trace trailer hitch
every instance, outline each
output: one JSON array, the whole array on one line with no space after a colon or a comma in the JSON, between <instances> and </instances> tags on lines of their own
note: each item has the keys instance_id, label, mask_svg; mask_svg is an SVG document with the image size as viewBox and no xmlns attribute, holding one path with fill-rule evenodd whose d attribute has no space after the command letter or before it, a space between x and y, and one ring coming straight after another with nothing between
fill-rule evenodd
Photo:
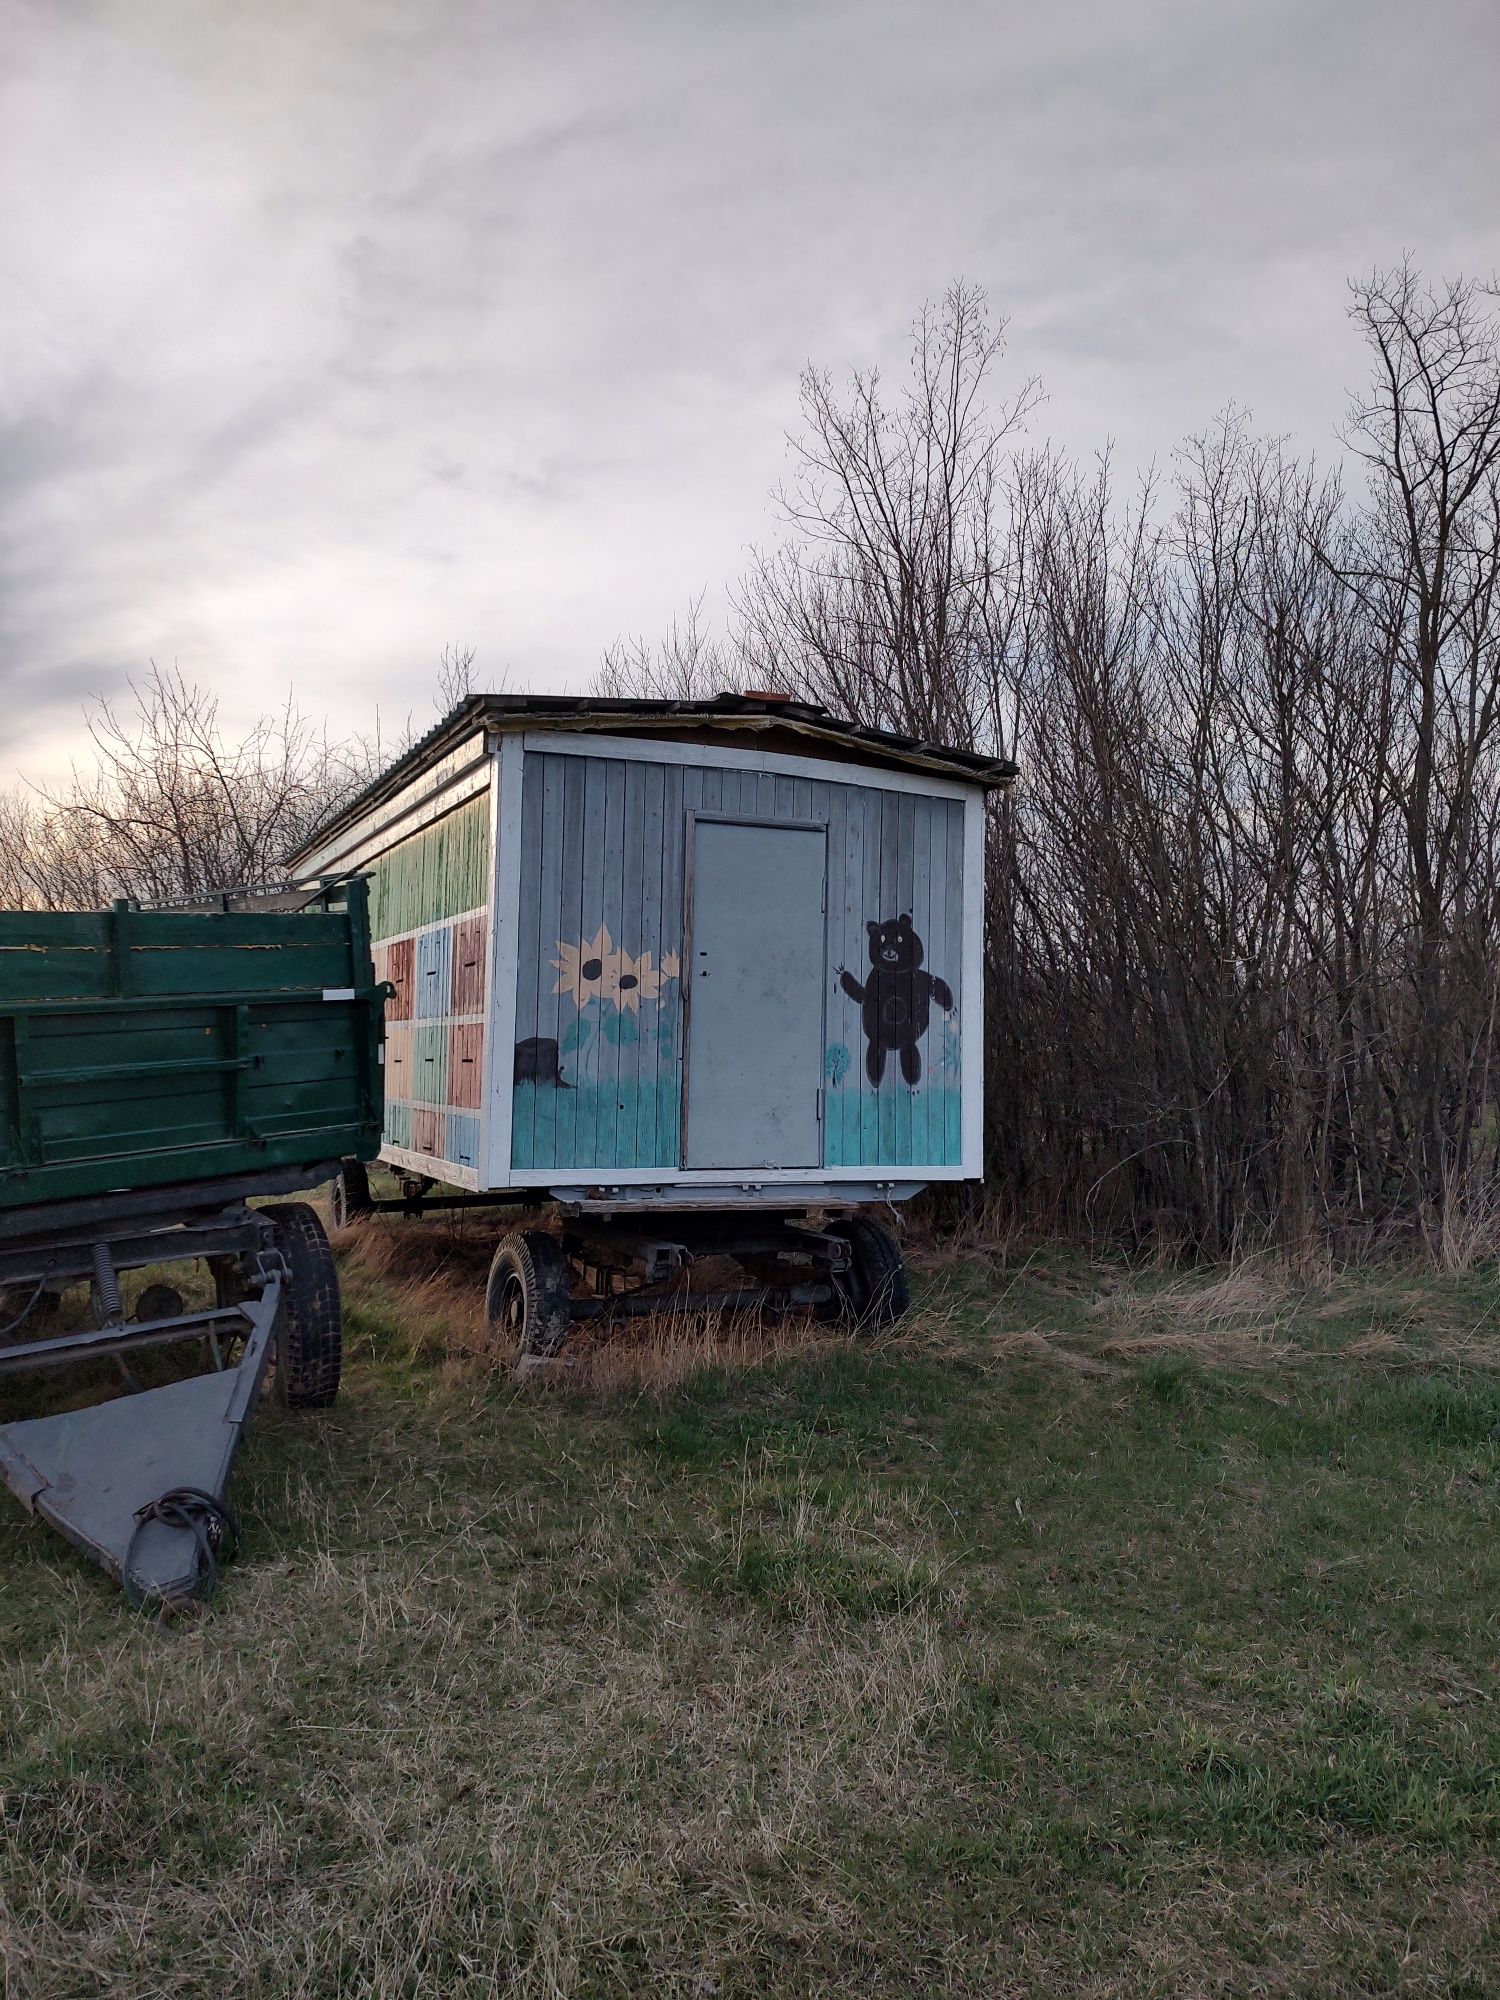
<instances>
[{"instance_id":1,"label":"trailer hitch","mask_svg":"<svg viewBox=\"0 0 1500 2000\"><path fill-rule=\"evenodd\" d=\"M0 1474L20 1500L110 1573L134 1605L155 1604L168 1614L207 1597L238 1540L236 1524L223 1498L239 1440L256 1403L271 1354L285 1278L281 1257L267 1250L258 1261L259 1292L232 1307L128 1329L116 1322L50 1343L58 1360L144 1340L156 1343L234 1321L247 1332L239 1364L87 1407L0 1426ZM18 1366L36 1366L50 1356L11 1350Z\"/></svg>"}]
</instances>

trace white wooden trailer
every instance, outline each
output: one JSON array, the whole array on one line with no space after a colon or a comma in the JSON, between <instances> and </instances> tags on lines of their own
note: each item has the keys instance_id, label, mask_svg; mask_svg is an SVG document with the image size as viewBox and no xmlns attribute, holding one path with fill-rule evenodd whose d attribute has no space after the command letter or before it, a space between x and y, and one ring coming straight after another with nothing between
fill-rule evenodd
<instances>
[{"instance_id":1,"label":"white wooden trailer","mask_svg":"<svg viewBox=\"0 0 1500 2000\"><path fill-rule=\"evenodd\" d=\"M303 880L367 871L377 975L396 989L387 1011L383 1159L404 1177L413 1203L439 1183L485 1200L554 1201L569 1215L758 1211L765 1217L904 1199L927 1183L980 1178L983 1075L982 883L985 792L1013 775L1004 763L841 722L819 706L762 695L680 703L473 695L290 858Z\"/></svg>"}]
</instances>

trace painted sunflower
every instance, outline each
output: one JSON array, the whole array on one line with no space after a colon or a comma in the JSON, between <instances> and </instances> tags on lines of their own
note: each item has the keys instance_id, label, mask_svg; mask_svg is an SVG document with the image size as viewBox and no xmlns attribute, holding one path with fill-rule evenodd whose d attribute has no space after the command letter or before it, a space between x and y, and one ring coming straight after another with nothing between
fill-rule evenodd
<instances>
[{"instance_id":1,"label":"painted sunflower","mask_svg":"<svg viewBox=\"0 0 1500 2000\"><path fill-rule=\"evenodd\" d=\"M615 948L606 926L602 924L595 937L575 944L561 940L557 941L558 956L551 961L559 976L553 989L555 993L569 993L580 1010L593 999L619 999L619 979L625 954Z\"/></svg>"},{"instance_id":2,"label":"painted sunflower","mask_svg":"<svg viewBox=\"0 0 1500 2000\"><path fill-rule=\"evenodd\" d=\"M622 949L618 955L619 965L614 996L619 1009L638 1012L642 1000L655 1001L659 996L663 973L654 966L652 953L648 950L635 958Z\"/></svg>"},{"instance_id":3,"label":"painted sunflower","mask_svg":"<svg viewBox=\"0 0 1500 2000\"><path fill-rule=\"evenodd\" d=\"M663 981L679 978L680 973L680 963L678 955L674 950L663 953L660 970L660 976Z\"/></svg>"}]
</instances>

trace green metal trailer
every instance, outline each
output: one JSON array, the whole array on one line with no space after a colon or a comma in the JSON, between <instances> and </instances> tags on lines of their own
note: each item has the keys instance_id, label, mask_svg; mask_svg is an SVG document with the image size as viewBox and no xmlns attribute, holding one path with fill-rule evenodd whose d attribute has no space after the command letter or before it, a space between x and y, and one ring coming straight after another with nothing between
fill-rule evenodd
<instances>
[{"instance_id":1,"label":"green metal trailer","mask_svg":"<svg viewBox=\"0 0 1500 2000\"><path fill-rule=\"evenodd\" d=\"M0 913L0 1211L71 1198L374 1154L380 1139L380 1009L371 968L365 883L358 879L341 891L342 907L248 907L149 909L122 902L106 913Z\"/></svg>"},{"instance_id":2,"label":"green metal trailer","mask_svg":"<svg viewBox=\"0 0 1500 2000\"><path fill-rule=\"evenodd\" d=\"M168 1602L206 1593L234 1531L223 1496L233 1456L269 1366L282 1401L311 1408L333 1401L342 1363L337 1271L318 1214L305 1203L262 1201L321 1184L345 1161L371 1160L381 1142L383 988L373 978L364 880L311 893L227 895L188 907L148 908L126 901L101 914L0 912L0 1384L16 1374L171 1344L196 1344L205 1364L200 1373L90 1407L0 1424L0 1473L21 1500L99 1561L138 1599ZM172 1284L150 1283L126 1314L121 1272L202 1259L213 1275L214 1305L191 1309ZM90 1286L93 1326L41 1334L39 1306L82 1281Z\"/></svg>"}]
</instances>

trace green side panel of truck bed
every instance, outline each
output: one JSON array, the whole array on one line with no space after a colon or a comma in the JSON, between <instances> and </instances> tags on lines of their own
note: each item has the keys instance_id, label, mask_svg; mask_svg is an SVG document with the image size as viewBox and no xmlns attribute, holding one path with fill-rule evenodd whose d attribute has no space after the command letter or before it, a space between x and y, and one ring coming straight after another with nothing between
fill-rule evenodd
<instances>
[{"instance_id":1,"label":"green side panel of truck bed","mask_svg":"<svg viewBox=\"0 0 1500 2000\"><path fill-rule=\"evenodd\" d=\"M364 884L350 884L346 907L290 912L117 910L86 914L0 912L0 1208L315 1163L345 1156L372 1159L378 1148L382 1112L379 1063L382 999L371 968Z\"/></svg>"}]
</instances>

